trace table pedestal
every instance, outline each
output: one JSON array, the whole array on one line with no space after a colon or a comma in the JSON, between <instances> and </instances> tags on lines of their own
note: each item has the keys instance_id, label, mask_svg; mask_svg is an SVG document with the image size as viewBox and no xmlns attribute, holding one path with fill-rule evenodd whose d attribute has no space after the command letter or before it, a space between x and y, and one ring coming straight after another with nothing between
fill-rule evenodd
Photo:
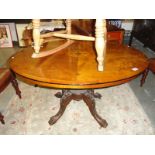
<instances>
[{"instance_id":1,"label":"table pedestal","mask_svg":"<svg viewBox=\"0 0 155 155\"><path fill-rule=\"evenodd\" d=\"M60 108L56 115L52 116L49 121L50 126L51 125L55 124L58 120L63 114L67 106L71 101L72 100L74 100L78 101L83 100L85 102L89 109L92 115L99 124L100 126L105 128L106 126L107 128L108 123L98 115L96 110L95 107L95 102L94 98L101 98L101 95L98 93L94 93L94 90L92 89L90 90L62 90L62 94L61 92L56 93L55 96L59 98L60 98Z\"/></svg>"}]
</instances>

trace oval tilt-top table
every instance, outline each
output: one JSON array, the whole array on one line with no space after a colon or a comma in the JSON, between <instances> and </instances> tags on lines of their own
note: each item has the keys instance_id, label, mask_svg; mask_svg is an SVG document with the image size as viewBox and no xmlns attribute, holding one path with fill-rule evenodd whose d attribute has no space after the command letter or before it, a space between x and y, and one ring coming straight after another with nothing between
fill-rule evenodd
<instances>
[{"instance_id":1,"label":"oval tilt-top table","mask_svg":"<svg viewBox=\"0 0 155 155\"><path fill-rule=\"evenodd\" d=\"M94 46L92 42L76 41L73 44L55 54L42 58L32 58L33 48L29 47L24 49L12 56L9 60L10 67L13 71L19 77L24 81L28 83L41 86L54 88L58 88L62 89L62 92L59 92L55 95L60 98L60 108L57 114L49 119L49 124L51 125L57 122L64 112L66 107L72 99L75 100L83 100L87 105L91 113L101 127L105 127L109 124L99 116L95 108L95 98L101 98L101 95L97 93L93 93L95 88L101 88L118 85L125 83L135 78L142 73L143 73L148 66L148 61L146 56L141 52L133 48L122 45L107 44L106 54L105 58L104 67L104 71L98 71L97 68L96 54ZM64 43L64 41L57 41L48 44L43 50L57 47L59 45Z\"/></svg>"}]
</instances>

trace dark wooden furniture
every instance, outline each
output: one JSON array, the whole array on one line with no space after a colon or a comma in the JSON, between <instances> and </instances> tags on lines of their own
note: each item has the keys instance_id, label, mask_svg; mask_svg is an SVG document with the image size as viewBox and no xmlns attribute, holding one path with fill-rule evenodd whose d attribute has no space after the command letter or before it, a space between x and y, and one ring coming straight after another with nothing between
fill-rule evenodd
<instances>
[{"instance_id":1,"label":"dark wooden furniture","mask_svg":"<svg viewBox=\"0 0 155 155\"><path fill-rule=\"evenodd\" d=\"M64 112L66 107L72 99L75 100L83 100L87 105L91 113L101 127L107 127L107 122L98 115L95 106L95 97L100 98L101 95L93 92L95 88L102 88L106 87L113 86L125 83L135 78L141 74L148 67L148 63L147 58L144 54L135 49L122 45L107 44L107 49L105 60L105 70L102 72L97 71L97 64L94 45L92 42L76 41L73 44L57 53L43 58L39 58L35 59L31 57L33 52L33 47L26 48L16 54L10 58L9 63L11 68L16 74L20 79L28 83L41 86L55 88L61 88L63 93L59 92L55 95L60 98L60 108L57 114L49 119L49 124L51 125L57 122ZM48 44L45 48L48 50L57 47L65 41L56 41Z\"/></svg>"},{"instance_id":2,"label":"dark wooden furniture","mask_svg":"<svg viewBox=\"0 0 155 155\"><path fill-rule=\"evenodd\" d=\"M155 20L147 19L137 19L135 20L134 21L133 30L132 30L130 39L129 44L129 46L131 46L133 37L134 37L144 44L145 47L148 47L154 51L155 51Z\"/></svg>"},{"instance_id":3,"label":"dark wooden furniture","mask_svg":"<svg viewBox=\"0 0 155 155\"><path fill-rule=\"evenodd\" d=\"M142 77L141 81L141 85L142 87L145 82L145 80L147 76L149 71L152 71L155 75L155 58L150 58L149 61L149 65L147 69L145 71Z\"/></svg>"},{"instance_id":4,"label":"dark wooden furniture","mask_svg":"<svg viewBox=\"0 0 155 155\"><path fill-rule=\"evenodd\" d=\"M155 72L155 58L150 58L149 61L149 68L154 74Z\"/></svg>"},{"instance_id":5,"label":"dark wooden furniture","mask_svg":"<svg viewBox=\"0 0 155 155\"><path fill-rule=\"evenodd\" d=\"M5 124L4 117L0 111L0 122L3 124Z\"/></svg>"},{"instance_id":6,"label":"dark wooden furniture","mask_svg":"<svg viewBox=\"0 0 155 155\"><path fill-rule=\"evenodd\" d=\"M7 87L10 82L12 83L12 85L15 89L16 93L19 97L20 99L21 97L21 91L19 90L18 83L13 72L12 73L9 69L5 68L0 68L0 93ZM4 117L0 112L0 121L3 125L5 123L4 121Z\"/></svg>"}]
</instances>

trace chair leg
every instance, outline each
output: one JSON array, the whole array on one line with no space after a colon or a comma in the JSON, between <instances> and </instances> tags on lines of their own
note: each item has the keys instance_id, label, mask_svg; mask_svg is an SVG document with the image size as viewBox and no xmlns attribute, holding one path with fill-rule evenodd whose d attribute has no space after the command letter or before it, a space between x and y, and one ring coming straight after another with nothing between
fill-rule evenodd
<instances>
[{"instance_id":1,"label":"chair leg","mask_svg":"<svg viewBox=\"0 0 155 155\"><path fill-rule=\"evenodd\" d=\"M3 124L5 124L4 117L1 113L0 111L0 122Z\"/></svg>"},{"instance_id":2,"label":"chair leg","mask_svg":"<svg viewBox=\"0 0 155 155\"><path fill-rule=\"evenodd\" d=\"M148 74L149 70L149 68L148 68L143 72L140 85L142 87L145 82L145 80Z\"/></svg>"},{"instance_id":3,"label":"chair leg","mask_svg":"<svg viewBox=\"0 0 155 155\"><path fill-rule=\"evenodd\" d=\"M131 31L131 34L128 45L130 47L132 45L133 35Z\"/></svg>"},{"instance_id":4,"label":"chair leg","mask_svg":"<svg viewBox=\"0 0 155 155\"><path fill-rule=\"evenodd\" d=\"M39 30L40 26L40 20L38 19L34 19L32 20L33 30L33 35L34 47L35 53L39 53L40 49L40 28Z\"/></svg>"},{"instance_id":5,"label":"chair leg","mask_svg":"<svg viewBox=\"0 0 155 155\"><path fill-rule=\"evenodd\" d=\"M16 77L12 71L11 73L11 80L12 86L13 86L15 90L17 95L18 95L21 100L22 96L21 98L21 92L19 88L18 83L16 79Z\"/></svg>"}]
</instances>

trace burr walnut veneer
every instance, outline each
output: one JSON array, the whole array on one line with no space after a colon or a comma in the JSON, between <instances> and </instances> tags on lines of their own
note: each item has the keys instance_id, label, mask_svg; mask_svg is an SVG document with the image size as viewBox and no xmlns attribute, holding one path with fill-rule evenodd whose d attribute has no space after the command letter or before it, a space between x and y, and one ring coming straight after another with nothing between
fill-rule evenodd
<instances>
[{"instance_id":1,"label":"burr walnut veneer","mask_svg":"<svg viewBox=\"0 0 155 155\"><path fill-rule=\"evenodd\" d=\"M65 110L66 107L72 99L77 100L84 100L88 107L91 113L98 123L103 127L107 127L107 122L98 115L95 109L95 102L94 98L98 98L102 97L97 93L94 93L93 89L98 88L102 88L106 87L113 86L125 83L135 78L142 73L143 73L148 66L148 61L146 56L138 50L122 45L107 44L104 65L105 67L103 72L99 72L97 69L97 65L96 56L94 45L92 42L79 41L75 41L68 47L55 54L46 57L34 59L31 56L33 52L33 48L26 48L12 56L9 61L10 66L13 71L24 81L31 84L48 87L54 88L58 88L62 89L62 93L57 93L56 96L60 98L60 109L57 114L50 119L49 124L51 125L55 123L61 116ZM49 44L41 50L54 48L64 43L62 39L61 41L56 41Z\"/></svg>"}]
</instances>

